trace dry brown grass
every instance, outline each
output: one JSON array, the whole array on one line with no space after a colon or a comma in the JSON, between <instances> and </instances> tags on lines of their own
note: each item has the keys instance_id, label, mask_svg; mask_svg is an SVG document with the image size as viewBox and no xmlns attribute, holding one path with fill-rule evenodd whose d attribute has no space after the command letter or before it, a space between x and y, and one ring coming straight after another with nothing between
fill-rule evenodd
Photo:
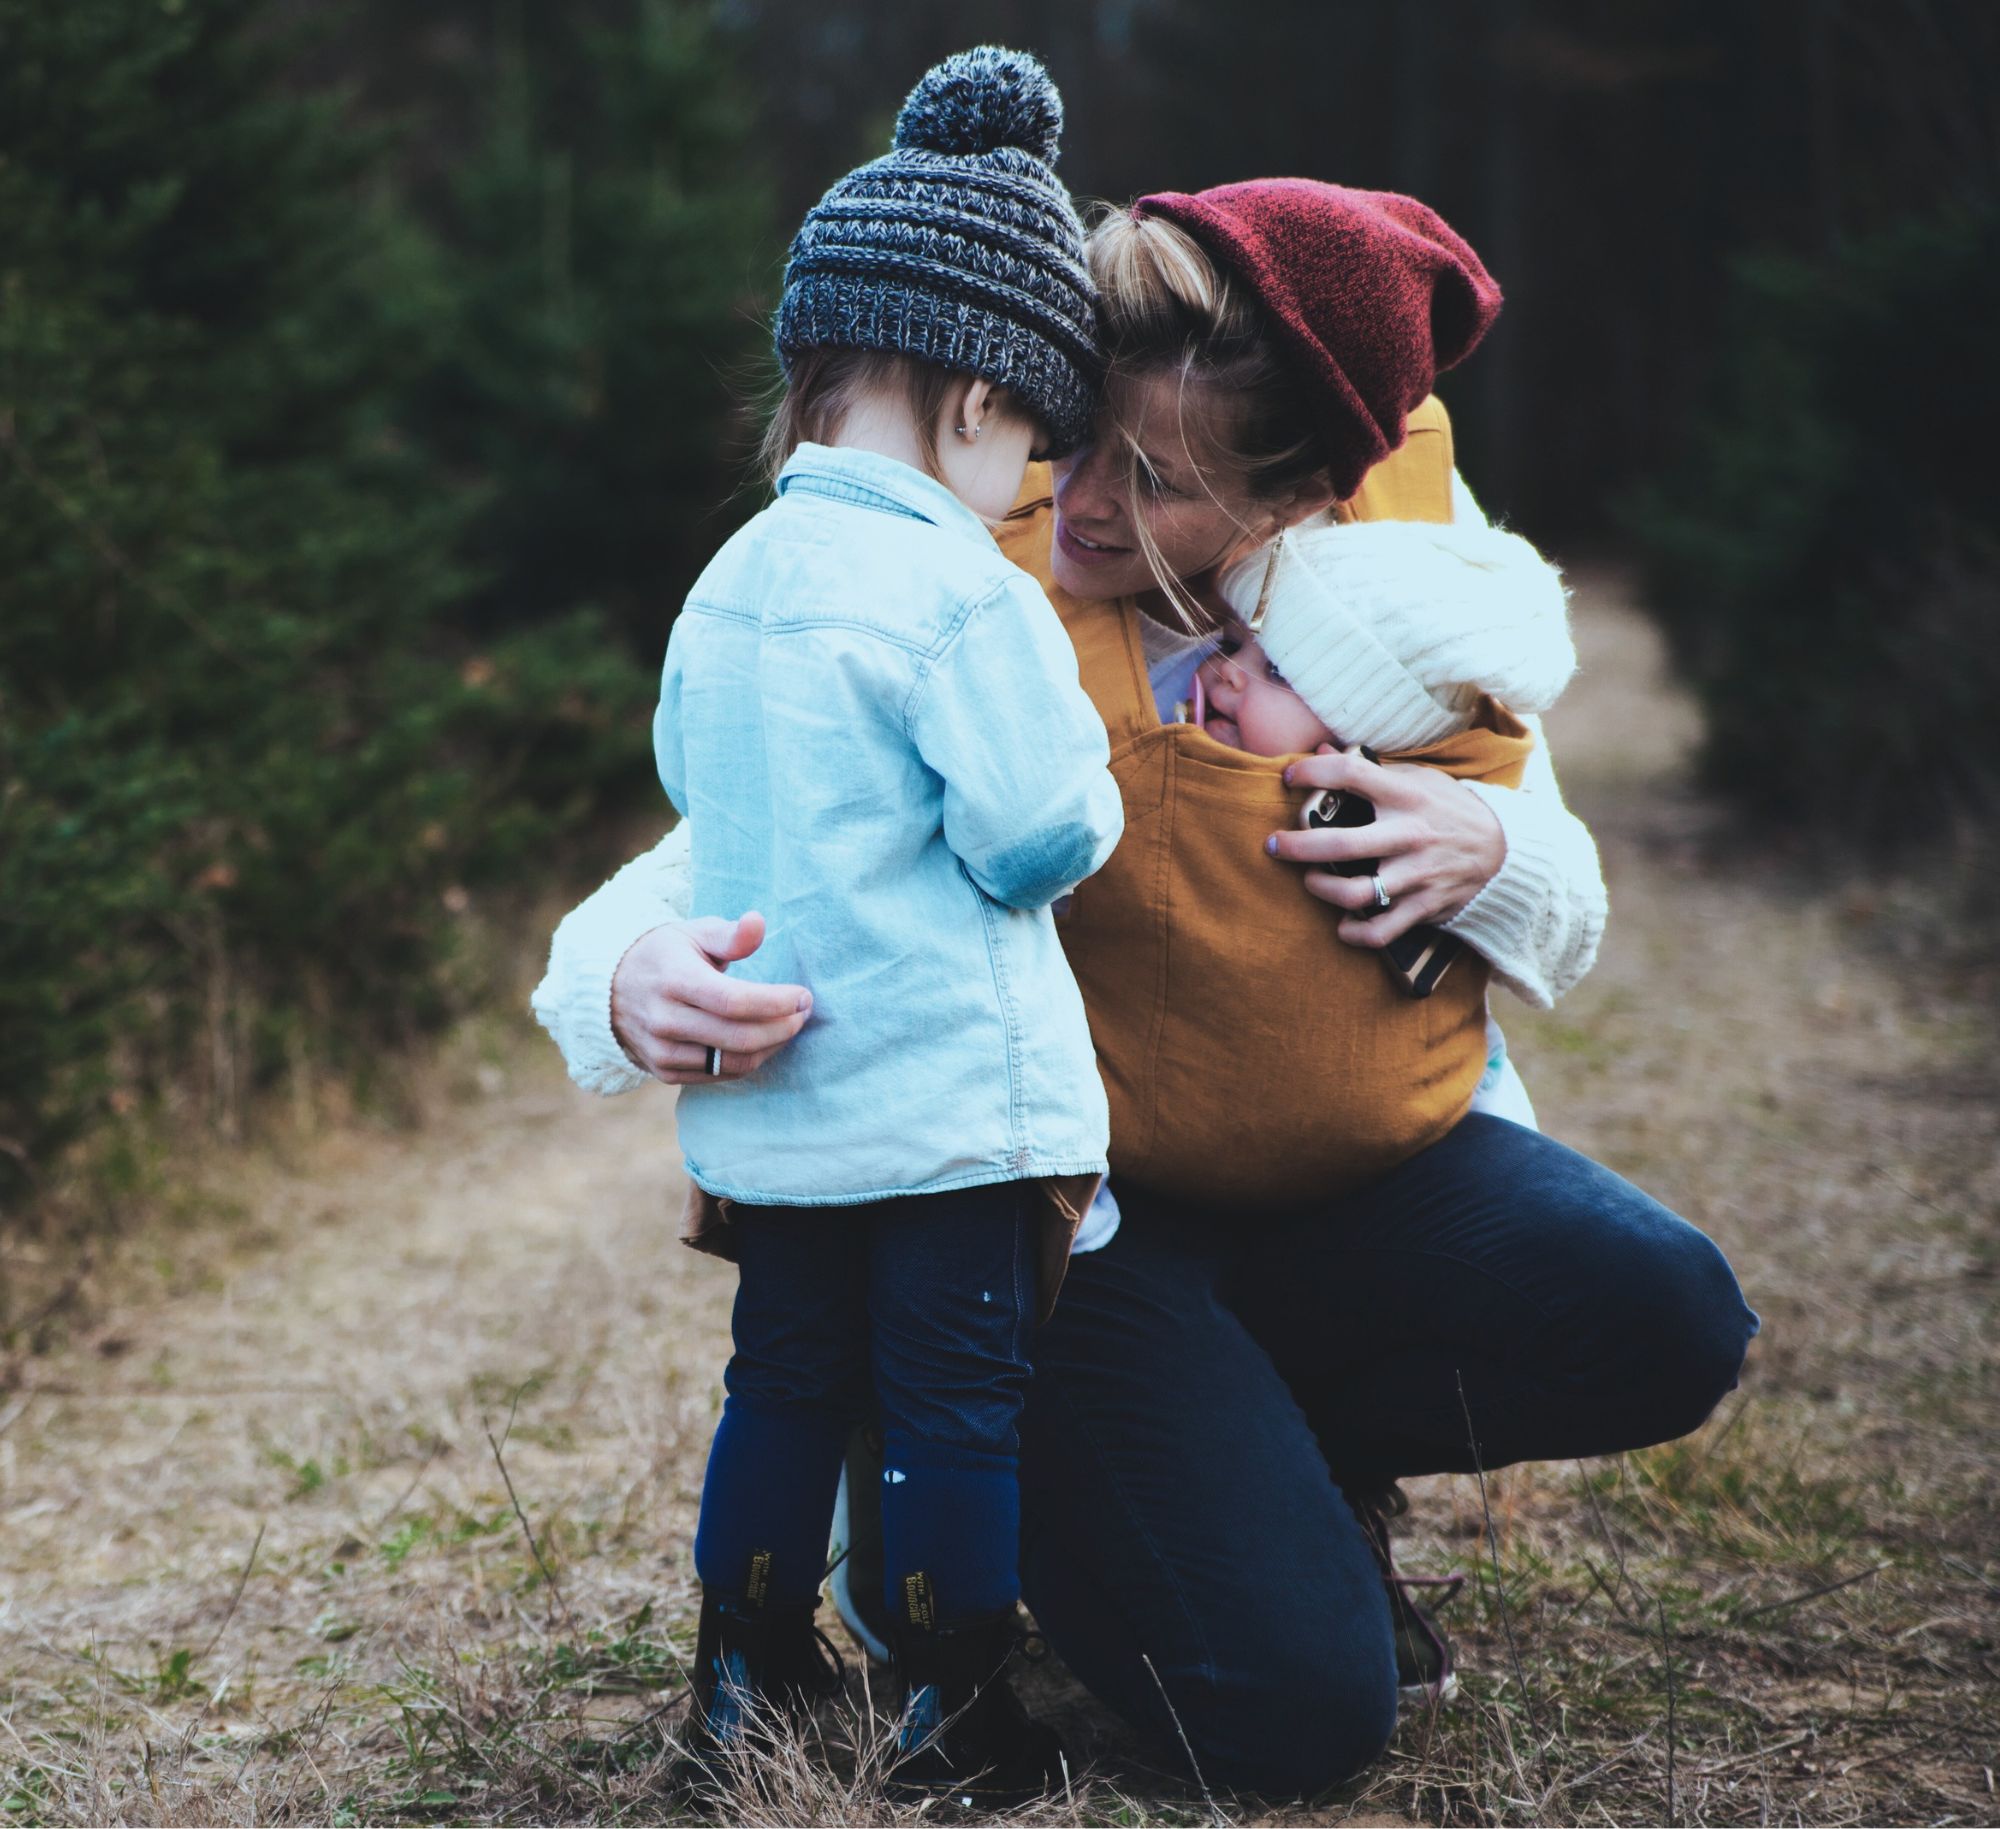
<instances>
[{"instance_id":1,"label":"dry brown grass","mask_svg":"<svg viewBox=\"0 0 2000 1829\"><path fill-rule=\"evenodd\" d=\"M688 1547L726 1337L728 1271L671 1242L663 1097L597 1104L569 1092L549 1055L509 1017L470 1031L443 1061L421 1130L342 1129L256 1159L209 1162L192 1217L129 1254L87 1324L18 1368L0 1406L0 1802L17 1823L649 1820L658 1818L694 1604ZM1493 1534L1472 1481L1419 1481L1409 1560L1478 1576L1454 1611L1467 1691L1435 1720L1406 1721L1388 1759L1356 1786L1306 1806L1219 1799L1231 1822L1987 1822L1996 1818L1994 1276L2000 1264L2000 1103L1976 977L1934 978L1898 956L1911 891L1828 882L1714 846L1707 811L1675 785L1692 720L1657 684L1652 640L1599 579L1583 626L1588 673L1555 723L1568 783L1604 837L1618 917L1598 973L1552 1017L1507 1016L1547 1124L1698 1220L1727 1247L1767 1324L1741 1394L1689 1442L1615 1462L1507 1470L1489 1479ZM1024 1817L1043 1823L1208 1823L1211 1812L1170 1749L1136 1745L1053 1668L1036 1680L1085 1760L1075 1792ZM901 1820L874 1795L880 1743L857 1683L847 1717L755 1764L726 1813L755 1823ZM523 1535L489 1431L537 1541Z\"/></svg>"}]
</instances>

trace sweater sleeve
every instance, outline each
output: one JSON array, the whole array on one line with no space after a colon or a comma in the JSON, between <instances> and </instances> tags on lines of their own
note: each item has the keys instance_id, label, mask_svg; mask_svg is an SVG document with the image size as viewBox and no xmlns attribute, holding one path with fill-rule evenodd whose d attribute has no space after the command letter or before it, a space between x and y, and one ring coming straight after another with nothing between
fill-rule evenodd
<instances>
[{"instance_id":1,"label":"sweater sleeve","mask_svg":"<svg viewBox=\"0 0 2000 1829\"><path fill-rule=\"evenodd\" d=\"M610 990L618 966L631 946L651 929L688 916L692 897L690 830L684 821L649 851L630 861L564 918L553 935L547 972L530 997L533 1013L555 1041L577 1086L598 1094L615 1095L648 1083L651 1076L632 1062L611 1027Z\"/></svg>"},{"instance_id":2,"label":"sweater sleeve","mask_svg":"<svg viewBox=\"0 0 2000 1829\"><path fill-rule=\"evenodd\" d=\"M1492 808L1502 827L1507 853L1500 870L1468 905L1443 925L1487 959L1497 980L1534 1008L1548 1008L1587 974L1596 958L1608 914L1608 901L1595 842L1563 800L1539 718L1525 717L1537 740L1519 789L1467 783ZM1484 529L1490 524L1461 475L1454 469L1451 492L1454 522Z\"/></svg>"},{"instance_id":3,"label":"sweater sleeve","mask_svg":"<svg viewBox=\"0 0 2000 1829\"><path fill-rule=\"evenodd\" d=\"M1464 909L1442 925L1487 959L1497 979L1533 1008L1549 1008L1588 972L1595 960L1609 909L1595 841L1564 802L1538 718L1523 719L1537 739L1519 789L1467 783L1493 810L1502 827L1507 850L1501 868Z\"/></svg>"}]
</instances>

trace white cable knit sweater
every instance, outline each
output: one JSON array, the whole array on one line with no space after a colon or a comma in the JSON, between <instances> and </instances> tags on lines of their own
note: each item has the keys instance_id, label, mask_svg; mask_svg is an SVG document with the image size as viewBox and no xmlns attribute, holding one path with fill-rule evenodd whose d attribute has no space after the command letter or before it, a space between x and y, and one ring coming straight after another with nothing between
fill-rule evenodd
<instances>
[{"instance_id":1,"label":"white cable knit sweater","mask_svg":"<svg viewBox=\"0 0 2000 1829\"><path fill-rule=\"evenodd\" d=\"M1507 853L1498 874L1446 927L1489 961L1496 979L1534 1008L1548 1008L1591 968L1608 909L1594 840L1563 802L1539 720L1527 717L1537 739L1519 790L1467 783L1492 807L1502 827ZM610 1027L610 984L624 953L647 931L688 914L692 890L689 835L684 826L629 863L564 918L553 937L548 971L532 995L533 1012L558 1043L575 1083L594 1094L620 1094L647 1083L649 1076L628 1059ZM1479 564L1467 564L1465 542L1448 526L1402 523L1371 526L1373 538L1352 548L1355 565L1339 579L1344 594L1368 590L1370 569L1391 568L1396 598L1408 602L1412 575L1434 579L1461 623L1470 605L1491 600L1497 620L1517 615L1525 597L1562 589L1558 575L1525 542L1509 539L1501 549L1482 545ZM1454 495L1460 524L1485 520L1461 484ZM1406 565L1396 565L1397 544L1404 545Z\"/></svg>"}]
</instances>

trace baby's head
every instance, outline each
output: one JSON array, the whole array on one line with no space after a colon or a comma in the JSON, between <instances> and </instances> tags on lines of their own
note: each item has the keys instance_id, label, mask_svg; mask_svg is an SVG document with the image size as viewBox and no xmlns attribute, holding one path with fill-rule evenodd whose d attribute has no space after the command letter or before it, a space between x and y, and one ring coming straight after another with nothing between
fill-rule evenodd
<instances>
[{"instance_id":1,"label":"baby's head","mask_svg":"<svg viewBox=\"0 0 2000 1829\"><path fill-rule=\"evenodd\" d=\"M1261 755L1311 754L1321 743L1342 743L1341 737L1301 697L1249 629L1233 617L1226 623L1219 646L1198 668L1202 725L1210 736L1230 747Z\"/></svg>"},{"instance_id":2,"label":"baby's head","mask_svg":"<svg viewBox=\"0 0 2000 1829\"><path fill-rule=\"evenodd\" d=\"M774 472L802 441L828 442L863 414L900 414L924 467L982 513L996 518L1012 503L1030 456L1064 455L1088 436L1103 368L1094 289L1083 260L1083 225L1053 169L1062 123L1061 97L1039 61L1023 53L983 46L948 59L925 74L902 107L890 152L837 182L808 215L790 251L774 334L788 388L765 445Z\"/></svg>"},{"instance_id":3,"label":"baby's head","mask_svg":"<svg viewBox=\"0 0 2000 1829\"><path fill-rule=\"evenodd\" d=\"M1488 697L1519 713L1538 713L1553 703L1576 666L1562 590L1525 542L1484 525L1376 522L1295 527L1262 552L1226 571L1218 585L1233 615L1223 649L1200 669L1208 734L1233 747L1264 755L1309 753L1322 741L1397 753L1425 749L1471 727Z\"/></svg>"}]
</instances>

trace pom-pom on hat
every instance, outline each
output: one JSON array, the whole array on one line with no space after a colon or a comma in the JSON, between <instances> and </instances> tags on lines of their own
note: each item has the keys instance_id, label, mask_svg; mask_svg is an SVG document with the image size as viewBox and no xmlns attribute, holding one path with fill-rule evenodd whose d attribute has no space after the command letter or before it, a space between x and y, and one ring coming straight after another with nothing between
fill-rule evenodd
<instances>
[{"instance_id":1,"label":"pom-pom on hat","mask_svg":"<svg viewBox=\"0 0 2000 1829\"><path fill-rule=\"evenodd\" d=\"M1083 260L1083 226L1053 168L1063 119L1059 92L1038 59L1024 53L983 45L947 59L927 72L902 106L891 151L838 181L809 213L790 250L776 326L776 348L788 372L795 354L824 346L869 349L910 356L1005 387L1047 427L1057 456L1087 437L1103 367L1094 290Z\"/></svg>"},{"instance_id":2,"label":"pom-pom on hat","mask_svg":"<svg viewBox=\"0 0 2000 1829\"><path fill-rule=\"evenodd\" d=\"M1501 291L1470 246L1427 206L1406 196L1291 178L1242 182L1195 193L1159 193L1138 199L1132 212L1173 221L1251 288L1264 307L1302 382L1339 498L1351 497L1370 468L1403 443L1409 413L1430 394L1436 375L1463 360L1480 342L1501 308Z\"/></svg>"}]
</instances>

